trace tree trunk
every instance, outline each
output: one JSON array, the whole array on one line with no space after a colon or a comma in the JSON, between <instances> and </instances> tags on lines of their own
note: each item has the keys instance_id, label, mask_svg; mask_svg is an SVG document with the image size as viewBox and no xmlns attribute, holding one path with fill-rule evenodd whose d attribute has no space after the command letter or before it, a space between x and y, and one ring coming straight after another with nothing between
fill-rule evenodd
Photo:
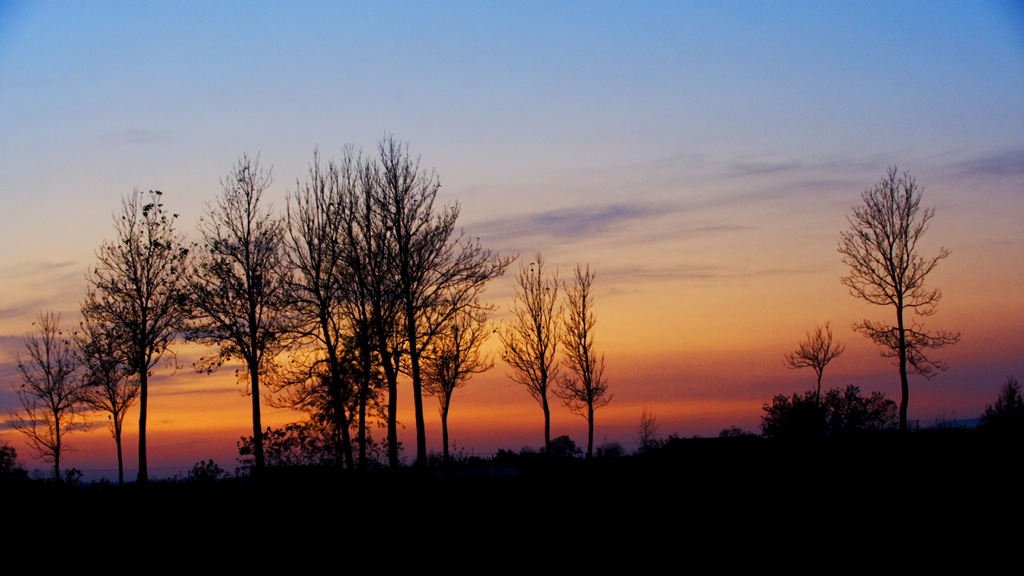
<instances>
[{"instance_id":1,"label":"tree trunk","mask_svg":"<svg viewBox=\"0 0 1024 576\"><path fill-rule=\"evenodd\" d=\"M389 465L393 470L399 467L397 431L397 370L394 365L392 355L386 351L386 342L381 344L379 350L388 386L388 431L387 435L388 441L388 451Z\"/></svg>"},{"instance_id":2,"label":"tree trunk","mask_svg":"<svg viewBox=\"0 0 1024 576\"><path fill-rule=\"evenodd\" d=\"M59 415L54 413L55 427L54 461L55 481L59 484L61 483L60 466L61 443L60 441L61 435Z\"/></svg>"},{"instance_id":3,"label":"tree trunk","mask_svg":"<svg viewBox=\"0 0 1024 576\"><path fill-rule=\"evenodd\" d=\"M358 333L358 351L360 358L360 382L357 401L358 421L357 435L358 451L358 468L363 471L367 466L366 447L366 413L372 373L372 351L366 333L365 328L361 328Z\"/></svg>"},{"instance_id":4,"label":"tree trunk","mask_svg":"<svg viewBox=\"0 0 1024 576\"><path fill-rule=\"evenodd\" d=\"M360 389L358 404L358 428L357 437L359 454L358 455L358 465L361 470L366 468L367 461L366 450L367 439L366 438L366 413L370 381L369 373L364 372L363 379Z\"/></svg>"},{"instance_id":5,"label":"tree trunk","mask_svg":"<svg viewBox=\"0 0 1024 576\"><path fill-rule=\"evenodd\" d=\"M594 420L594 410L592 400L588 404L588 414L587 418L588 422L588 445L586 459L591 461L593 454Z\"/></svg>"},{"instance_id":6,"label":"tree trunk","mask_svg":"<svg viewBox=\"0 0 1024 576\"><path fill-rule=\"evenodd\" d=\"M900 418L900 429L901 433L907 433L907 420L909 397L909 391L907 367L907 348L906 335L904 323L902 300L897 305L899 371L900 369L901 387Z\"/></svg>"},{"instance_id":7,"label":"tree trunk","mask_svg":"<svg viewBox=\"0 0 1024 576\"><path fill-rule=\"evenodd\" d=\"M139 466L137 482L140 486L146 486L148 483L148 474L146 458L146 422L148 394L148 378L147 374L148 370L145 366L140 366L140 405L139 428Z\"/></svg>"},{"instance_id":8,"label":"tree trunk","mask_svg":"<svg viewBox=\"0 0 1024 576\"><path fill-rule=\"evenodd\" d=\"M115 423L115 442L117 451L118 469L118 485L123 487L124 483L123 461L120 425Z\"/></svg>"},{"instance_id":9,"label":"tree trunk","mask_svg":"<svg viewBox=\"0 0 1024 576\"><path fill-rule=\"evenodd\" d=\"M341 429L342 453L344 460L345 467L349 470L353 469L354 465L350 433L349 429L350 419L345 407L341 406L339 409L342 416L340 423Z\"/></svg>"},{"instance_id":10,"label":"tree trunk","mask_svg":"<svg viewBox=\"0 0 1024 576\"><path fill-rule=\"evenodd\" d=\"M442 408L441 415L443 443L443 461L446 465L450 462L449 451L449 440L447 424L448 408L447 404Z\"/></svg>"},{"instance_id":11,"label":"tree trunk","mask_svg":"<svg viewBox=\"0 0 1024 576\"><path fill-rule=\"evenodd\" d=\"M258 372L258 366L254 367L252 362L250 362L248 368L250 375L252 403L252 414L253 438L255 457L255 471L262 471L265 465L263 438L261 420L259 383Z\"/></svg>"},{"instance_id":12,"label":"tree trunk","mask_svg":"<svg viewBox=\"0 0 1024 576\"><path fill-rule=\"evenodd\" d=\"M417 346L416 333L416 324L411 311L407 311L407 322L409 326L408 331L410 363L414 400L417 442L417 451L416 466L421 468L425 466L427 459L426 452L425 421L423 411L423 405L421 389L422 385L419 362L420 356Z\"/></svg>"},{"instance_id":13,"label":"tree trunk","mask_svg":"<svg viewBox=\"0 0 1024 576\"><path fill-rule=\"evenodd\" d=\"M542 402L542 406L544 414L545 424L544 434L545 448L545 453L550 454L550 411L548 401L546 395L545 395Z\"/></svg>"}]
</instances>

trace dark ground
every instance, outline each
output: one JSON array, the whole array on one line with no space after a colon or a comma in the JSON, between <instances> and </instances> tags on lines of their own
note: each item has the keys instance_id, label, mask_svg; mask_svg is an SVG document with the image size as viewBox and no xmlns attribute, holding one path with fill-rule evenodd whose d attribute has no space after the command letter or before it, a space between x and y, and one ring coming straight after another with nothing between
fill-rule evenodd
<instances>
[{"instance_id":1,"label":"dark ground","mask_svg":"<svg viewBox=\"0 0 1024 576\"><path fill-rule=\"evenodd\" d=\"M37 482L7 482L0 485L5 527L18 527L3 537L11 550L35 544L57 524L69 542L99 549L115 542L124 549L181 550L180 554L234 550L244 559L252 552L272 556L315 557L342 554L411 554L426 561L465 553L497 562L521 562L526 551L559 550L560 560L582 554L591 561L623 554L712 556L721 567L771 561L808 562L808 550L840 555L850 565L889 555L908 563L951 556L975 559L974 568L999 553L1001 545L1011 545L1018 560L1024 510L1024 443L985 437L969 430L920 431L905 437L890 432L847 440L783 444L758 438L672 439L661 449L645 454L600 459L550 461L539 455L502 454L490 460L471 460L449 469L349 472L326 469L270 469L262 477L222 480L215 483L157 482L146 488L87 485L70 488Z\"/></svg>"}]
</instances>

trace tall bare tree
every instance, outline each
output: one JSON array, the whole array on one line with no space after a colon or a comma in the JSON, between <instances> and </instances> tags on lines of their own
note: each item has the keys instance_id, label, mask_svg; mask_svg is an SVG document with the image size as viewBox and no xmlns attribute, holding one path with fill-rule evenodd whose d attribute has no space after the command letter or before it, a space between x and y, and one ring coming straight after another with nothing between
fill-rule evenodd
<instances>
[{"instance_id":1,"label":"tall bare tree","mask_svg":"<svg viewBox=\"0 0 1024 576\"><path fill-rule=\"evenodd\" d=\"M799 343L797 349L784 355L784 363L790 369L813 368L817 378L817 387L815 395L816 401L820 402L821 383L823 371L828 364L844 352L845 346L833 340L833 335L829 322L825 322L824 326L816 326L815 331L807 333L807 338Z\"/></svg>"},{"instance_id":2,"label":"tall bare tree","mask_svg":"<svg viewBox=\"0 0 1024 576\"><path fill-rule=\"evenodd\" d=\"M139 378L132 374L125 352L123 341L114 326L95 322L86 321L81 323L81 329L76 335L76 344L85 372L84 376L86 384L85 403L94 410L106 413L110 422L110 430L116 446L118 466L118 480L120 486L124 484L124 472L122 442L123 423L128 411L138 400L140 389Z\"/></svg>"},{"instance_id":3,"label":"tall bare tree","mask_svg":"<svg viewBox=\"0 0 1024 576\"><path fill-rule=\"evenodd\" d=\"M398 375L401 369L403 352L398 321L401 302L393 296L397 293L396 280L392 273L387 249L392 237L392 228L385 222L381 208L380 166L346 146L339 168L343 206L340 227L345 279L341 308L350 328L353 350L356 355L358 391L356 397L357 439L360 467L367 466L368 426L369 412L378 401L382 381L387 390L388 408L384 417L387 422L389 464L398 467L397 415L396 411Z\"/></svg>"},{"instance_id":4,"label":"tall bare tree","mask_svg":"<svg viewBox=\"0 0 1024 576\"><path fill-rule=\"evenodd\" d=\"M853 327L880 346L884 357L894 358L899 369L901 385L900 430L906 432L909 396L908 373L916 373L928 378L946 369L946 364L928 357L929 351L959 342L960 334L946 331L926 332L916 317L932 316L942 295L939 290L925 288L925 279L950 252L941 247L936 256L925 257L919 253L918 244L928 229L928 223L935 214L934 208L922 210L920 206L922 190L908 171L901 174L893 166L879 182L862 193L863 205L854 207L853 215L848 218L850 230L842 232L838 249L844 263L850 267L850 274L840 279L853 295L875 305L892 307L896 314L896 325L866 319Z\"/></svg>"},{"instance_id":5,"label":"tall bare tree","mask_svg":"<svg viewBox=\"0 0 1024 576\"><path fill-rule=\"evenodd\" d=\"M188 275L191 268L191 255L182 235L175 230L174 223L178 216L167 212L162 203L162 192L152 191L145 195L137 189L124 199L120 217L115 219L115 240L103 244L97 254L99 262L89 275L89 287L82 305L82 314L86 321L112 325L123 337L122 343L131 370L139 379L140 390L139 445L139 465L138 480L141 485L149 483L146 456L146 422L148 410L148 381L151 369L162 357L188 318Z\"/></svg>"},{"instance_id":6,"label":"tall bare tree","mask_svg":"<svg viewBox=\"0 0 1024 576\"><path fill-rule=\"evenodd\" d=\"M492 367L494 363L490 355L482 352L481 348L488 336L489 325L486 316L489 310L467 310L462 311L453 318L432 341L423 358L424 390L438 399L442 426L443 446L443 456L445 463L449 462L449 445L448 418L453 394L456 389L465 385L473 375L484 372Z\"/></svg>"},{"instance_id":7,"label":"tall bare tree","mask_svg":"<svg viewBox=\"0 0 1024 576\"><path fill-rule=\"evenodd\" d=\"M595 410L608 404L612 399L604 373L604 355L597 355L594 345L594 332L596 321L593 311L593 281L595 276L588 264L585 269L577 265L574 271L575 283L566 289L567 313L561 334L561 342L563 353L562 365L570 371L561 378L555 391L573 413L585 417L588 423L588 444L586 458L590 459L593 455L594 417Z\"/></svg>"},{"instance_id":8,"label":"tall bare tree","mask_svg":"<svg viewBox=\"0 0 1024 576\"><path fill-rule=\"evenodd\" d=\"M512 369L510 376L516 382L526 387L531 396L541 405L544 414L545 426L544 430L545 450L549 452L551 447L550 428L550 409L548 399L549 388L556 380L559 370L557 357L561 328L560 324L561 308L558 303L561 284L556 270L553 274L545 274L542 256L538 253L534 262L528 265L523 261L517 274L513 305L510 309L512 317L498 332L502 346L500 356Z\"/></svg>"},{"instance_id":9,"label":"tall bare tree","mask_svg":"<svg viewBox=\"0 0 1024 576\"><path fill-rule=\"evenodd\" d=\"M346 463L352 465L346 405L349 393L342 369L342 352L346 328L339 313L344 283L344 277L340 228L344 204L340 195L337 166L332 162L322 167L319 154L315 154L304 183L298 181L296 192L289 196L287 207L288 231L288 262L293 272L288 289L291 306L296 313L306 339L313 342L316 350L300 364L305 374L300 376L299 381L315 384L321 382L326 383L333 415L341 421L335 421L335 445L341 449Z\"/></svg>"},{"instance_id":10,"label":"tall bare tree","mask_svg":"<svg viewBox=\"0 0 1024 576\"><path fill-rule=\"evenodd\" d=\"M222 181L222 195L208 209L198 226L205 243L197 255L191 288L193 320L186 333L188 339L216 347L216 352L199 360L197 368L208 373L232 359L244 361L244 369L239 372L240 379L247 378L252 405L253 444L256 471L263 469L264 461L261 416L261 377L272 373L274 363L291 331L291 320L285 297L284 221L273 214L262 198L272 182L271 170L262 168L258 159L243 155L237 162L231 174Z\"/></svg>"},{"instance_id":11,"label":"tall bare tree","mask_svg":"<svg viewBox=\"0 0 1024 576\"><path fill-rule=\"evenodd\" d=\"M71 339L65 336L59 327L60 315L49 312L45 314L40 312L35 322L36 332L27 334L24 339L27 357L18 356L18 369L20 376L20 385L15 388L23 410L11 414L11 422L14 428L25 435L38 456L45 461L53 463L55 480L60 481L60 457L69 448L64 438L73 431L73 426L83 418L84 405L83 400L85 384L78 374L80 363Z\"/></svg>"},{"instance_id":12,"label":"tall bare tree","mask_svg":"<svg viewBox=\"0 0 1024 576\"><path fill-rule=\"evenodd\" d=\"M440 327L465 308L474 306L490 280L501 275L514 258L500 256L482 247L479 242L466 239L454 228L460 209L457 203L434 209L440 183L435 173L419 169L419 160L409 156L408 147L388 136L379 145L380 176L379 211L389 235L385 248L401 305L401 323L405 330L404 343L413 390L417 436L417 465L424 465L426 461L425 423L423 414L421 360L424 349ZM388 412L395 413L393 404Z\"/></svg>"}]
</instances>

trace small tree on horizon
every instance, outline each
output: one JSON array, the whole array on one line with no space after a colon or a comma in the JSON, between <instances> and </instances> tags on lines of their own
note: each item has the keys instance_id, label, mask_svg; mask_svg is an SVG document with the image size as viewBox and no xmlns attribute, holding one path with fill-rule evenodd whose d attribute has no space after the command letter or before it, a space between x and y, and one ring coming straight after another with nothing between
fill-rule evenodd
<instances>
[{"instance_id":1,"label":"small tree on horizon","mask_svg":"<svg viewBox=\"0 0 1024 576\"><path fill-rule=\"evenodd\" d=\"M586 458L591 459L593 455L594 431L594 413L596 409L607 405L612 399L604 373L604 354L598 356L594 344L594 331L596 320L593 311L593 285L594 275L588 264L584 270L578 264L574 271L575 283L566 289L567 307L561 335L563 358L562 365L570 372L563 375L555 392L564 402L571 412L584 417L588 423L588 439Z\"/></svg>"},{"instance_id":2,"label":"small tree on horizon","mask_svg":"<svg viewBox=\"0 0 1024 576\"><path fill-rule=\"evenodd\" d=\"M640 422L637 427L636 434L634 438L638 446L638 452L647 452L660 447L662 443L657 434L660 425L657 421L656 415L645 406L643 409Z\"/></svg>"},{"instance_id":3,"label":"small tree on horizon","mask_svg":"<svg viewBox=\"0 0 1024 576\"><path fill-rule=\"evenodd\" d=\"M559 371L557 356L561 328L560 323L561 309L558 305L558 295L561 285L556 272L545 274L542 256L538 252L534 263L521 262L516 278L517 285L511 310L512 318L497 331L502 345L500 356L512 369L510 376L514 381L524 386L541 407L544 414L544 431L545 451L551 451L550 423L549 387L555 382Z\"/></svg>"},{"instance_id":4,"label":"small tree on horizon","mask_svg":"<svg viewBox=\"0 0 1024 576\"><path fill-rule=\"evenodd\" d=\"M833 342L833 334L827 320L823 326L816 326L815 331L807 333L807 338L800 342L796 350L785 355L784 360L786 366L792 369L813 368L817 377L816 400L820 401L822 375L825 368L830 362L842 354L845 349L844 345Z\"/></svg>"},{"instance_id":5,"label":"small tree on horizon","mask_svg":"<svg viewBox=\"0 0 1024 576\"><path fill-rule=\"evenodd\" d=\"M979 419L977 427L979 430L992 431L1007 434L1024 434L1024 396L1022 396L1021 387L1015 377L1009 376L1002 388L994 404L986 404L986 408Z\"/></svg>"},{"instance_id":6,"label":"small tree on horizon","mask_svg":"<svg viewBox=\"0 0 1024 576\"><path fill-rule=\"evenodd\" d=\"M137 401L140 390L139 378L133 374L124 353L125 348L115 326L88 321L82 321L80 333L76 334L76 344L85 372L83 376L86 384L84 402L93 409L107 414L110 424L110 430L116 445L118 468L118 485L124 485L124 472L122 442L123 423L128 411Z\"/></svg>"},{"instance_id":7,"label":"small tree on horizon","mask_svg":"<svg viewBox=\"0 0 1024 576\"><path fill-rule=\"evenodd\" d=\"M60 458L69 448L65 439L83 420L85 387L86 383L78 374L80 363L72 342L60 329L60 314L40 312L33 324L37 330L24 336L27 359L18 354L18 369L21 384L14 387L21 405L21 411L12 412L10 421L13 428L27 437L30 445L42 460L53 464L54 480L61 481Z\"/></svg>"},{"instance_id":8,"label":"small tree on horizon","mask_svg":"<svg viewBox=\"0 0 1024 576\"><path fill-rule=\"evenodd\" d=\"M424 390L438 399L440 404L439 409L442 425L443 449L443 457L445 464L450 461L449 446L448 417L454 390L465 385L472 375L484 372L493 367L494 363L490 354L481 352L481 347L489 336L488 309L475 311L465 310L449 322L431 342L430 346L425 352L423 363L423 382Z\"/></svg>"}]
</instances>

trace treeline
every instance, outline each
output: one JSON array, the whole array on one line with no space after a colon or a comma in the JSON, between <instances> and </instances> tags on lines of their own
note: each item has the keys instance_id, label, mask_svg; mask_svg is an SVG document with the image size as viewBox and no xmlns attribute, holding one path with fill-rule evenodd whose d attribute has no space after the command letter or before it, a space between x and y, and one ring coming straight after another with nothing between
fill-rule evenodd
<instances>
[{"instance_id":1,"label":"treeline","mask_svg":"<svg viewBox=\"0 0 1024 576\"><path fill-rule=\"evenodd\" d=\"M58 479L65 435L79 426L88 412L107 412L118 449L119 481L124 482L120 434L127 409L139 407L139 484L147 483L146 432L150 372L177 338L207 344L210 351L194 365L209 373L228 362L237 362L252 399L252 453L256 470L265 467L261 398L307 411L328 433L336 461L350 468L368 466L375 441L370 432L372 420L386 419L385 455L391 467L400 464L396 417L400 374L409 375L415 403L416 463L426 462L423 396L446 392L466 379L465 357L452 356L467 332L479 335L494 307L480 298L487 287L516 258L491 252L456 229L459 204L438 205L439 178L409 155L408 147L387 136L369 157L346 147L338 160L315 155L304 179L288 195L284 214L273 213L265 196L273 178L256 157L241 156L198 224L200 242L190 244L177 227L178 215L166 209L161 191L135 192L125 198L114 227L115 237L100 247L81 306L81 327L69 335L60 326L59 314L40 313L35 332L26 336L27 358L19 358L21 411L12 417L13 426L26 434L37 453L51 464Z\"/></svg>"},{"instance_id":2,"label":"treeline","mask_svg":"<svg viewBox=\"0 0 1024 576\"><path fill-rule=\"evenodd\" d=\"M197 224L201 241L191 244L177 228L178 215L165 209L161 191L132 192L114 220L114 239L100 245L81 307L81 326L69 335L61 330L59 315L40 312L35 332L25 337L26 358L19 358L21 410L10 419L59 478L65 437L90 413L106 413L118 449L119 482L124 482L121 437L126 411L139 405L139 484L148 482L146 451L149 375L177 337L209 346L194 367L210 373L226 363L240 363L239 375L251 392L253 436L239 447L256 472L268 465L260 400L307 411L309 434L297 441L318 443L322 460L351 469L364 469L378 460L398 468L397 410L399 378L409 378L414 399L417 467L427 462L423 398L431 394L440 400L445 459L449 458L447 420L452 392L494 363L480 348L490 333L498 334L501 358L544 411L545 452L552 452L549 395L588 420L587 458L593 457L594 411L611 400L602 357L594 346L593 271L577 264L571 284L545 269L542 256L520 263L510 320L493 329L487 324L496 307L481 298L487 287L518 258L495 253L458 231L459 203L438 205L439 178L409 154L408 147L387 136L370 156L345 147L339 159L323 159L315 153L306 175L287 196L283 215L270 210L265 195L274 178L257 157L242 156L222 183L222 191ZM959 333L925 330L917 318L933 316L942 292L924 287L927 276L950 251L926 258L916 250L935 209L921 209L921 189L911 175L891 168L878 183L864 191L837 248L851 272L841 280L855 297L895 312L895 324L866 320L854 326L898 366L902 393L898 405L876 393L865 399L856 387L821 393L822 372L845 348L834 340L829 323L818 327L784 360L790 368L814 368L818 388L802 396L777 396L765 409L762 434L769 437L832 436L856 429L907 428L910 374L929 377L947 368L930 353L959 341ZM644 414L639 433L641 448L649 447L653 415ZM373 439L371 423L385 421L386 439Z\"/></svg>"}]
</instances>

